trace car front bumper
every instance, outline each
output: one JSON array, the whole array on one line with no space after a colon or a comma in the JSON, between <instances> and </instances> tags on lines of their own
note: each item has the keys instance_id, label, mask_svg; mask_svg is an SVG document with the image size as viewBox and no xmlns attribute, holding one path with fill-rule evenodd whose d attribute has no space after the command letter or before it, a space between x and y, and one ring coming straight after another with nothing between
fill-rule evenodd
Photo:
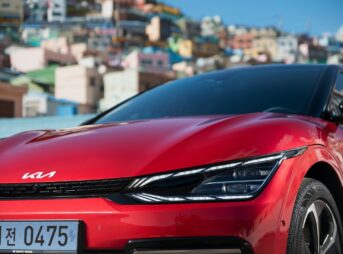
<instances>
[{"instance_id":1,"label":"car front bumper","mask_svg":"<svg viewBox=\"0 0 343 254\"><path fill-rule=\"evenodd\" d=\"M292 163L292 159L284 162L263 192L255 199L249 201L235 202L177 204L121 205L105 198L71 198L24 200L0 200L0 221L13 220L78 220L84 223L84 249L86 253L119 253L152 254L191 254L254 253L259 254L286 253L289 224L289 212L286 216L287 220L281 219L281 213L284 209L285 201L285 184L291 176L289 169ZM292 204L287 205L292 209Z\"/></svg>"},{"instance_id":2,"label":"car front bumper","mask_svg":"<svg viewBox=\"0 0 343 254\"><path fill-rule=\"evenodd\" d=\"M78 220L84 222L84 241L85 252L94 253L112 251L116 253L155 254L169 254L180 253L191 254L196 253L201 254L200 250L208 250L203 254L240 253L251 253L252 248L258 250L270 245L277 218L276 214L270 213L271 205L257 204L253 201L237 203L187 204L159 205L119 205L106 199L98 198L83 198L77 199L33 200L0 201L0 221L13 220ZM176 248L177 252L167 252ZM171 244L162 240L171 240ZM207 244L201 245L207 240Z\"/></svg>"}]
</instances>

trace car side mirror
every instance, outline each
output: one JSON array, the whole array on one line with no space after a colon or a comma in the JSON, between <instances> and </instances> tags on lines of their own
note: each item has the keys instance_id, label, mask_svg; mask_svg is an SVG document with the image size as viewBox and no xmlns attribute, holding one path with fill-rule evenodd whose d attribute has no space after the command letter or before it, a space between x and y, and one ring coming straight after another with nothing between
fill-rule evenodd
<instances>
[{"instance_id":1,"label":"car side mirror","mask_svg":"<svg viewBox=\"0 0 343 254\"><path fill-rule=\"evenodd\" d=\"M339 124L343 124L343 100L338 106L338 107L340 114L338 115L333 115L331 114L330 120L334 122Z\"/></svg>"}]
</instances>

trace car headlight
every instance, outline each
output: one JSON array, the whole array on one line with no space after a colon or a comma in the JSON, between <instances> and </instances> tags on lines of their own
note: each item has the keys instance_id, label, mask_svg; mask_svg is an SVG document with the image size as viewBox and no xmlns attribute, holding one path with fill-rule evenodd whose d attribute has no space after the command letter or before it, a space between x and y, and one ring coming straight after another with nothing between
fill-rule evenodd
<instances>
[{"instance_id":1,"label":"car headlight","mask_svg":"<svg viewBox=\"0 0 343 254\"><path fill-rule=\"evenodd\" d=\"M136 178L127 187L125 195L136 201L146 203L164 203L187 202L215 201L236 200L246 200L256 197L262 190L279 167L283 160L301 155L306 150L306 146L297 149L286 151L276 154L244 160L192 169Z\"/></svg>"}]
</instances>

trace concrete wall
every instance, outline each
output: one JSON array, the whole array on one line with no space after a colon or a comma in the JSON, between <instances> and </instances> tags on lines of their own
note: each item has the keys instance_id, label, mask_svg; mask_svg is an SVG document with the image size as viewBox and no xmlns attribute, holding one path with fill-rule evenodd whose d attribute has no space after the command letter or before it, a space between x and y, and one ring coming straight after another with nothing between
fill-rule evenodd
<instances>
[{"instance_id":1,"label":"concrete wall","mask_svg":"<svg viewBox=\"0 0 343 254\"><path fill-rule=\"evenodd\" d=\"M104 76L104 97L101 101L100 105L100 109L103 111L108 109L121 102L135 95L139 92L139 73L135 70L126 70L124 71L109 73Z\"/></svg>"},{"instance_id":2,"label":"concrete wall","mask_svg":"<svg viewBox=\"0 0 343 254\"><path fill-rule=\"evenodd\" d=\"M102 85L101 76L99 76L96 69L92 68L87 68L82 66L76 65L71 66L57 68L55 78L56 78L55 87L55 97L61 99L65 99L77 102L81 104L88 105L95 108L95 107L102 96L101 89Z\"/></svg>"}]
</instances>

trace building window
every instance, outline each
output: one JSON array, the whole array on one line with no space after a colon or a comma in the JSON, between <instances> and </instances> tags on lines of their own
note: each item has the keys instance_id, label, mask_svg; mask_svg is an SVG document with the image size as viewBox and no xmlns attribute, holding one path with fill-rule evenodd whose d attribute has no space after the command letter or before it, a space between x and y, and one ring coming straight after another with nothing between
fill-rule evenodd
<instances>
[{"instance_id":1,"label":"building window","mask_svg":"<svg viewBox=\"0 0 343 254\"><path fill-rule=\"evenodd\" d=\"M25 107L25 116L28 117L35 117L43 114L39 112L40 102L38 101L35 100L31 101L27 101Z\"/></svg>"},{"instance_id":2,"label":"building window","mask_svg":"<svg viewBox=\"0 0 343 254\"><path fill-rule=\"evenodd\" d=\"M164 66L164 62L161 60L157 60L157 66L159 67L163 67Z\"/></svg>"},{"instance_id":3,"label":"building window","mask_svg":"<svg viewBox=\"0 0 343 254\"><path fill-rule=\"evenodd\" d=\"M2 3L1 7L2 6L4 8L9 8L10 7L10 3Z\"/></svg>"},{"instance_id":4,"label":"building window","mask_svg":"<svg viewBox=\"0 0 343 254\"><path fill-rule=\"evenodd\" d=\"M2 100L0 100L0 117L6 117L4 118L12 117L10 118L15 117L15 105L14 101Z\"/></svg>"},{"instance_id":5,"label":"building window","mask_svg":"<svg viewBox=\"0 0 343 254\"><path fill-rule=\"evenodd\" d=\"M141 62L142 65L145 66L151 66L152 64L152 60L150 59L142 59Z\"/></svg>"},{"instance_id":6,"label":"building window","mask_svg":"<svg viewBox=\"0 0 343 254\"><path fill-rule=\"evenodd\" d=\"M96 83L96 78L95 77L91 77L90 80L90 86L95 87L97 82Z\"/></svg>"}]
</instances>

